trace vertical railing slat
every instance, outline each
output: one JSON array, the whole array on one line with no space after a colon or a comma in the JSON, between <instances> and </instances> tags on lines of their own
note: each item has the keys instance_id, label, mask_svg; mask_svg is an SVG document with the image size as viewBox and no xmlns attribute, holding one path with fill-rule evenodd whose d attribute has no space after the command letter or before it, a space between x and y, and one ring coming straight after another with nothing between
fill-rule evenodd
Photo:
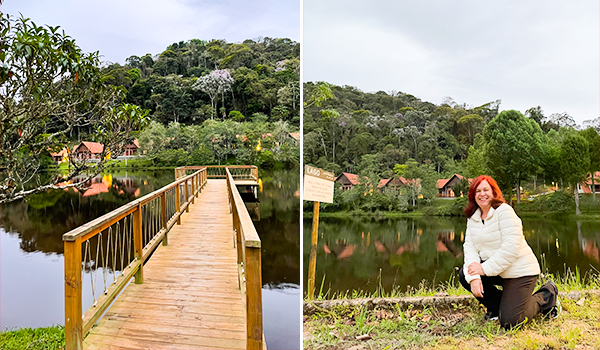
<instances>
[{"instance_id":1,"label":"vertical railing slat","mask_svg":"<svg viewBox=\"0 0 600 350\"><path fill-rule=\"evenodd\" d=\"M134 244L135 260L142 262L143 247L142 236L142 208L141 204L138 204L137 210L133 212L133 224ZM143 284L143 263L140 263L138 271L135 274L135 284Z\"/></svg>"},{"instance_id":2,"label":"vertical railing slat","mask_svg":"<svg viewBox=\"0 0 600 350\"><path fill-rule=\"evenodd\" d=\"M164 228L166 231L167 225L167 220L166 199L166 195L167 191L166 191L161 194L160 204L161 202L161 228ZM168 232L165 232L165 233L162 244L164 246L168 245Z\"/></svg>"}]
</instances>

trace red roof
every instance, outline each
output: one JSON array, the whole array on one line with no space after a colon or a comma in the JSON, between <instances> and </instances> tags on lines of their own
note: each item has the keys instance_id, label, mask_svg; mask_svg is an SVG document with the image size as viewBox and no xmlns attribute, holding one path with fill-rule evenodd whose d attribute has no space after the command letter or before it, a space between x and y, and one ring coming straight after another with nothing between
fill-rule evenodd
<instances>
[{"instance_id":1,"label":"red roof","mask_svg":"<svg viewBox=\"0 0 600 350\"><path fill-rule=\"evenodd\" d=\"M135 139L129 144L132 144L136 146L138 148L140 147L139 142L137 139Z\"/></svg>"},{"instance_id":2,"label":"red roof","mask_svg":"<svg viewBox=\"0 0 600 350\"><path fill-rule=\"evenodd\" d=\"M300 140L300 133L289 133L290 136L296 140Z\"/></svg>"},{"instance_id":3,"label":"red roof","mask_svg":"<svg viewBox=\"0 0 600 350\"><path fill-rule=\"evenodd\" d=\"M98 154L102 153L103 149L103 145L99 143L95 142L82 141L80 145L76 147L76 149L80 147L81 144L85 145L88 148L92 154Z\"/></svg>"},{"instance_id":4,"label":"red roof","mask_svg":"<svg viewBox=\"0 0 600 350\"><path fill-rule=\"evenodd\" d=\"M454 173L449 179L438 179L437 182L437 188L440 189L446 186L446 184L456 176L458 179L463 180L464 178L464 176ZM469 183L473 180L472 179L468 179Z\"/></svg>"},{"instance_id":5,"label":"red roof","mask_svg":"<svg viewBox=\"0 0 600 350\"><path fill-rule=\"evenodd\" d=\"M54 157L58 157L58 156L62 157L67 153L67 149L63 147L60 152L56 153L49 153Z\"/></svg>"},{"instance_id":6,"label":"red roof","mask_svg":"<svg viewBox=\"0 0 600 350\"><path fill-rule=\"evenodd\" d=\"M389 179L381 179L377 187L378 188L384 187L388 182L392 180L391 178Z\"/></svg>"},{"instance_id":7,"label":"red roof","mask_svg":"<svg viewBox=\"0 0 600 350\"><path fill-rule=\"evenodd\" d=\"M600 171L594 173L594 180L595 184L600 184ZM589 176L585 181L586 184L591 185L592 183L591 176Z\"/></svg>"},{"instance_id":8,"label":"red roof","mask_svg":"<svg viewBox=\"0 0 600 350\"><path fill-rule=\"evenodd\" d=\"M346 177L350 182L353 185L357 185L359 184L358 179L358 175L344 172L342 172L342 173L336 180L336 181L342 176L346 176Z\"/></svg>"}]
</instances>

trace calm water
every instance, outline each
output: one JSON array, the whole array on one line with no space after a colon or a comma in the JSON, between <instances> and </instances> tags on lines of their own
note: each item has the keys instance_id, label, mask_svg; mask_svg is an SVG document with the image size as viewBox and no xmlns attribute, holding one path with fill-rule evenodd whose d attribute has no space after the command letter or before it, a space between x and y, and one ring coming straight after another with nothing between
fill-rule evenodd
<instances>
[{"instance_id":1,"label":"calm water","mask_svg":"<svg viewBox=\"0 0 600 350\"><path fill-rule=\"evenodd\" d=\"M406 291L408 286L418 287L424 279L429 285L448 281L452 275L457 276L455 267L461 267L463 263L462 245L466 228L466 220L458 218L450 219L432 217L419 219L390 219L378 220L361 218L355 219L320 218L316 286L318 292L323 284L323 292L345 292L351 290L375 291L380 284L387 292L395 288ZM563 276L567 267L574 271L577 266L582 273L599 271L600 224L596 221L568 221L523 218L524 233L526 238L542 265L543 270ZM310 239L312 220L304 220L304 267L307 271L310 252ZM305 287L308 272L304 274Z\"/></svg>"},{"instance_id":2,"label":"calm water","mask_svg":"<svg viewBox=\"0 0 600 350\"><path fill-rule=\"evenodd\" d=\"M41 327L64 323L64 267L62 234L163 186L173 181L174 175L172 170L158 171L118 172L98 177L86 192L80 193L74 190L54 192L34 197L26 201L13 202L0 207L0 324L1 329L20 327ZM299 281L300 261L298 171L286 171L268 172L259 170L262 186L259 196L259 206L260 220L255 225L262 241L263 291L263 306L264 332L269 348L296 349L299 345L300 296ZM84 278L83 307L85 311L92 302L91 287L88 279ZM100 280L104 270L99 269L97 273ZM96 285L97 296L103 286ZM107 271L107 276L112 282L112 272Z\"/></svg>"}]
</instances>

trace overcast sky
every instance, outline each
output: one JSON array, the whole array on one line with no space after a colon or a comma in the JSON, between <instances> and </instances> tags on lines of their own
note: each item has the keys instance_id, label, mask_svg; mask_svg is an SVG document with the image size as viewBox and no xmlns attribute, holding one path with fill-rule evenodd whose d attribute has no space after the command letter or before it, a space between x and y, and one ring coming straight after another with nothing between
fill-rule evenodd
<instances>
[{"instance_id":1,"label":"overcast sky","mask_svg":"<svg viewBox=\"0 0 600 350\"><path fill-rule=\"evenodd\" d=\"M76 42L86 52L99 51L104 60L125 64L125 59L133 55L158 54L165 50L172 43L196 38L204 40L217 39L224 39L228 42L241 42L246 39L253 39L258 37L289 38L295 41L300 41L300 0L195 0L106 0L102 1L76 0L4 0L1 6L2 12L29 17L37 24L60 25Z\"/></svg>"},{"instance_id":2,"label":"overcast sky","mask_svg":"<svg viewBox=\"0 0 600 350\"><path fill-rule=\"evenodd\" d=\"M326 81L334 84L355 86L365 92L388 91L394 90L409 93L432 103L441 104L445 97L452 97L456 102L476 106L498 99L502 99L501 110L515 109L524 113L529 107L541 106L546 117L553 113L568 112L580 125L584 120L598 118L600 110L600 51L599 2L595 0L572 1L556 0L514 0L492 1L470 0L369 1L355 0L304 0L304 81Z\"/></svg>"}]
</instances>

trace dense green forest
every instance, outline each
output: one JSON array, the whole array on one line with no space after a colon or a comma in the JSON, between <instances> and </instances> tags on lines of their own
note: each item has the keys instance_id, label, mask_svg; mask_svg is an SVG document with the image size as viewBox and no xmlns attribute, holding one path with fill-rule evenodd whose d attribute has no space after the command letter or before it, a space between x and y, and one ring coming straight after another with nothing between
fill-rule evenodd
<instances>
[{"instance_id":1,"label":"dense green forest","mask_svg":"<svg viewBox=\"0 0 600 350\"><path fill-rule=\"evenodd\" d=\"M156 55L132 56L127 59L125 65L110 63L102 67L103 79L106 84L120 86L126 90L125 102L150 110L150 125L137 136L142 150L146 156L144 161L131 164L146 166L176 166L190 164L219 164L232 163L255 164L267 168L278 166L290 167L299 163L299 140L292 138L289 133L298 132L300 119L299 44L288 39L261 38L256 40L246 40L242 43L228 43L223 40L204 41L195 39L170 45L164 52Z\"/></svg>"},{"instance_id":2,"label":"dense green forest","mask_svg":"<svg viewBox=\"0 0 600 350\"><path fill-rule=\"evenodd\" d=\"M517 193L517 201L521 200L521 187L532 185L532 194L544 190L543 185L558 184L559 188L568 189L573 194L574 186L584 180L590 173L600 170L600 123L596 120L584 122L584 126L578 126L567 112L546 116L539 105L524 111L501 111L501 99L478 106L460 104L448 98L440 105L421 100L413 95L395 91L387 92L365 93L354 87L309 82L304 84L304 162L337 173L346 172L359 174L363 188L345 192L336 191L337 203L332 206L338 209L395 210L407 211L419 203L431 204L437 194L436 179L449 178L454 172L470 178L486 173L495 177L508 199ZM419 180L412 183L416 192L405 194L375 193L371 196L360 195L370 188L375 188L381 178L390 178L395 176Z\"/></svg>"},{"instance_id":3,"label":"dense green forest","mask_svg":"<svg viewBox=\"0 0 600 350\"><path fill-rule=\"evenodd\" d=\"M124 65L117 63L107 64L102 70L106 83L123 87L127 90L126 102L151 110L152 119L165 125L170 122L176 122L184 124L199 124L208 119L232 119L236 121L246 120L257 112L268 116L268 121L286 120L293 125L299 126L299 102L300 96L299 73L299 44L289 39L268 37L254 40L246 40L242 43L228 43L224 40L216 40L206 41L195 39L172 44L164 51L156 55L130 56Z\"/></svg>"}]
</instances>

